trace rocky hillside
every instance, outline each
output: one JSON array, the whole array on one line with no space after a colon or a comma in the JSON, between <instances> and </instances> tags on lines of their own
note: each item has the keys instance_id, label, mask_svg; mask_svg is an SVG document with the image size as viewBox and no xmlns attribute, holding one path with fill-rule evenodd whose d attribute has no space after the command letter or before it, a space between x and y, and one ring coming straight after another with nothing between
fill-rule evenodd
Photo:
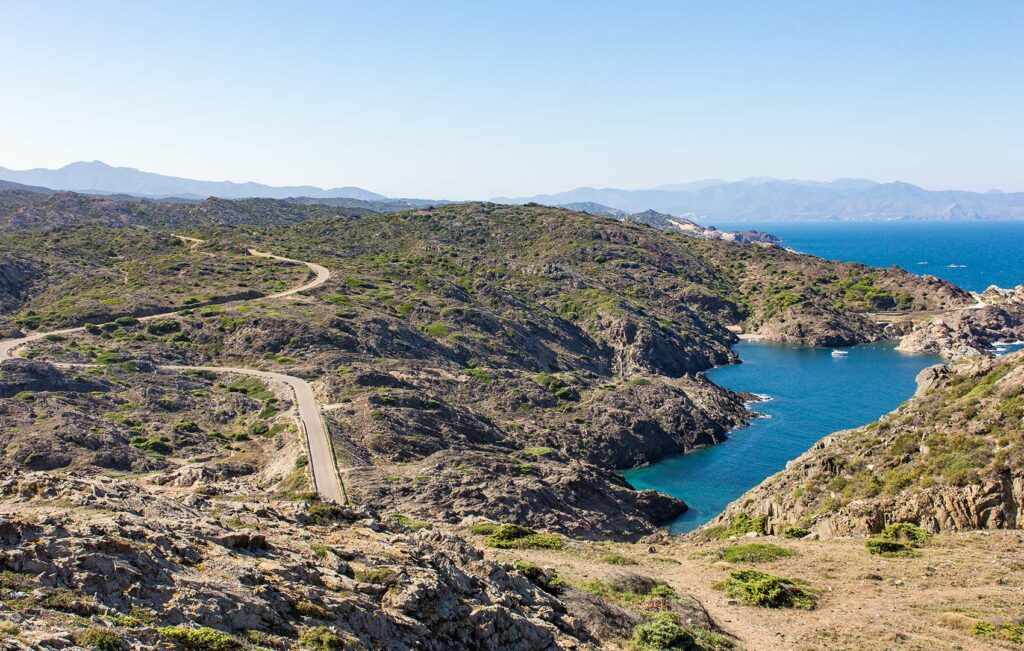
<instances>
[{"instance_id":1,"label":"rocky hillside","mask_svg":"<svg viewBox=\"0 0 1024 651\"><path fill-rule=\"evenodd\" d=\"M131 363L136 372L118 380L128 387L150 385L153 364L232 365L272 369L313 379L351 497L363 505L453 523L480 516L586 537L639 538L676 517L686 506L667 496L631 490L614 471L719 442L749 417L742 397L710 383L701 371L732 360L733 330L751 322L788 324L799 315L827 312L828 322L808 320L803 341L859 341L882 335L877 329L859 328L867 301L836 305L838 295L861 297L866 269L792 254L777 248L689 238L642 226L550 208L467 204L399 214L307 220L300 225L241 226L221 216L250 209L252 202L222 202L228 207L200 223L200 235L213 238L200 249L180 253L203 261L251 245L326 265L333 274L328 284L291 299L186 309L159 327L115 320L87 332L40 341L27 352L40 359L111 365ZM41 467L103 466L68 432L67 408L58 401L33 461ZM936 306L962 298L950 285L891 270L878 273L873 298L898 290L905 305ZM190 459L205 449L142 410L126 415L140 422L134 435L170 445L165 455ZM123 444L132 438L98 397L88 394L75 403L98 437ZM797 299L782 312L768 310L780 287L792 285ZM208 422L185 417L202 431L231 435L226 421ZM51 296L39 305L63 305ZM232 270L250 261L231 259ZM149 231L120 230L126 237ZM287 203L286 212L308 208ZM128 245L108 236L112 246Z\"/></svg>"},{"instance_id":2,"label":"rocky hillside","mask_svg":"<svg viewBox=\"0 0 1024 651\"><path fill-rule=\"evenodd\" d=\"M53 229L8 229L0 241L0 331L5 335L14 328L30 331L55 329L83 324L111 322L120 317L141 316L188 306L195 307L269 294L297 284L309 273L307 267L250 256L237 247L200 247L163 232L103 226L90 222Z\"/></svg>"},{"instance_id":3,"label":"rocky hillside","mask_svg":"<svg viewBox=\"0 0 1024 651\"><path fill-rule=\"evenodd\" d=\"M1020 528L1020 513L1024 503L1024 352L995 359L980 357L952 366L927 368L921 375L917 395L907 403L872 425L832 435L732 504L716 524L727 523L740 513L753 517L766 516L767 531L779 532L788 525L806 527L827 536L877 532L891 522L913 522L930 531Z\"/></svg>"},{"instance_id":4,"label":"rocky hillside","mask_svg":"<svg viewBox=\"0 0 1024 651\"><path fill-rule=\"evenodd\" d=\"M641 225L537 206L456 205L394 214L323 214L329 207L269 201L172 204L62 195L13 209L4 238L6 317L26 331L96 320L83 331L43 337L0 365L0 644L13 648L307 649L376 648L584 649L740 648L734 628L755 648L836 638L855 646L864 636L830 623L843 602L826 593L846 585L824 568L834 548L850 560L843 571L870 564L848 548L799 547L777 576L723 564L738 552L667 539L661 528L686 509L679 499L630 488L616 471L717 442L750 417L742 396L712 384L703 371L730 361L738 329L801 342L864 341L884 334L864 313L890 306L935 311L972 300L942 281L801 256L774 247L686 237ZM280 371L312 383L350 504L321 503L312 489L304 439L295 426L293 396L284 386L232 374L162 369L164 364L230 366ZM1019 372L1011 371L966 390L963 420L983 416L995 453L968 457L987 478L1017 445L998 405ZM775 634L768 615L750 614L762 588L801 608L822 607L822 620L785 619L787 634ZM297 294L254 301L260 294L306 282L308 268L244 256L248 245L329 268L327 283ZM954 428L942 448L923 428L920 449L941 455L912 481L955 468L962 444ZM118 313L160 307L178 312L147 323ZM168 224L182 225L206 243L184 243L168 234ZM999 599L1017 584L991 584ZM849 466L854 487L864 468ZM702 604L727 615L720 624Z\"/></svg>"},{"instance_id":5,"label":"rocky hillside","mask_svg":"<svg viewBox=\"0 0 1024 651\"><path fill-rule=\"evenodd\" d=\"M992 286L979 297L985 306L975 310L965 310L936 317L914 325L908 334L901 339L898 349L907 352L924 352L937 354L951 360L988 355L997 343L1024 340L1024 286L1019 286L1015 289L1002 289Z\"/></svg>"}]
</instances>

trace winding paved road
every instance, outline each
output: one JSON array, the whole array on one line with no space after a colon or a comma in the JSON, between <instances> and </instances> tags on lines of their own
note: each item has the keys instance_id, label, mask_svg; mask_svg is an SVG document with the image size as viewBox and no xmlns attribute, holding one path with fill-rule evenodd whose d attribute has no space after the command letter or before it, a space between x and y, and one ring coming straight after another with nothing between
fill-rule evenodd
<instances>
[{"instance_id":1,"label":"winding paved road","mask_svg":"<svg viewBox=\"0 0 1024 651\"><path fill-rule=\"evenodd\" d=\"M173 371L186 371L195 370L253 376L283 383L289 386L295 394L299 424L305 436L314 488L321 497L340 503L346 503L345 491L338 475L328 433L321 416L321 412L309 383L300 378L280 373L237 367L161 365L159 369ZM251 300L255 301L282 298L321 286L331 278L330 271L321 265L279 256L249 248L249 255L304 265L315 274L314 279L301 286ZM85 330L84 326L37 333L19 338L0 341L0 360L14 358L19 347L48 336L76 333ZM141 317L139 321L149 321L177 316L178 309L174 311ZM94 367L98 365L57 363L59 368ZM192 249L203 241L183 236L174 236L193 244Z\"/></svg>"}]
</instances>

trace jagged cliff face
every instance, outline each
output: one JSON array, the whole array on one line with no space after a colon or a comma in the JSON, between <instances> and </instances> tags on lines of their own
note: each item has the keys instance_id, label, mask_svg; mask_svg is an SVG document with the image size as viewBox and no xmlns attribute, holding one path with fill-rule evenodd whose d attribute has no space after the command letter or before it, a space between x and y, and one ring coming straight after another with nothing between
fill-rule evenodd
<instances>
[{"instance_id":1,"label":"jagged cliff face","mask_svg":"<svg viewBox=\"0 0 1024 651\"><path fill-rule=\"evenodd\" d=\"M974 358L948 368L934 367L921 372L919 393L902 407L869 426L832 435L729 506L718 522L728 521L738 513L768 516L768 528L775 533L788 524L807 526L824 535L879 532L888 523L909 521L933 531L1011 528L1022 528L1024 501L1024 352L997 359Z\"/></svg>"}]
</instances>

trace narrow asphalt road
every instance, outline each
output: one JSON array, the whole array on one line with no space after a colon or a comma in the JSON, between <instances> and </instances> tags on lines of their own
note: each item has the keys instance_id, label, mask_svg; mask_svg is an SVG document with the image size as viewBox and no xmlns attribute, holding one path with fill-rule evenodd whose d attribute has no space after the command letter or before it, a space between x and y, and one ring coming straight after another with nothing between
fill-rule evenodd
<instances>
[{"instance_id":1,"label":"narrow asphalt road","mask_svg":"<svg viewBox=\"0 0 1024 651\"><path fill-rule=\"evenodd\" d=\"M306 439L314 488L321 497L344 504L346 496L335 466L329 435L322 419L320 410L310 385L304 379L280 373L238 367L165 365L158 367L164 370L177 371L199 370L220 373L231 373L258 377L287 384L295 394L299 422ZM249 248L249 255L305 265L316 275L313 279L301 286L252 300L258 301L286 297L321 286L331 278L330 270L318 264L278 256ZM51 335L69 334L84 331L84 326L31 334L24 337L0 341L0 360L14 358L19 347ZM139 321L149 321L177 316L176 311L141 317ZM57 363L60 368L97 366L90 364L73 364ZM175 236L184 241L199 245L203 241L182 236Z\"/></svg>"}]
</instances>

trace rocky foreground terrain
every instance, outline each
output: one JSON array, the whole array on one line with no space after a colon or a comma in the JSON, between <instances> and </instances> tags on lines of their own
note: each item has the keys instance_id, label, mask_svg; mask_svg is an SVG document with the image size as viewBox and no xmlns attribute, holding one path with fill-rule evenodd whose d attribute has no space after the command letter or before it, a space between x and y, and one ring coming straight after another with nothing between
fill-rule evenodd
<instances>
[{"instance_id":1,"label":"rocky foreground terrain","mask_svg":"<svg viewBox=\"0 0 1024 651\"><path fill-rule=\"evenodd\" d=\"M86 329L36 339L19 351L24 358L0 362L0 643L15 648L395 648L864 648L850 626L830 620L845 602L827 595L838 579L822 566L832 549L866 574L896 577L862 548L800 539L796 557L733 556L727 538L783 533L777 514L727 533L724 543L669 540L660 528L687 508L673 497L630 488L616 471L717 442L751 417L742 396L712 384L702 372L736 358L729 348L741 331L780 341L831 346L877 340L890 334L872 314L888 310L936 312L970 306L974 297L938 279L821 260L771 246L697 238L559 209L470 203L386 215L268 200L185 204L1 191L0 303L8 330L25 333L86 323ZM339 506L317 499L290 390L273 382L223 373L162 370L162 365L262 368L308 380L320 405L349 503ZM1003 610L990 609L949 638L931 626L914 633L916 640L1000 645ZM307 281L306 267L245 255L250 246L326 266L331 278L314 289L279 298L252 300ZM814 585L744 570L764 560L795 573L804 557ZM819 610L774 620L753 605L815 607ZM838 516L831 528L813 520L817 535L864 531ZM128 314L136 303L140 309L178 312L143 323ZM793 628L793 637L767 635L780 621ZM974 635L974 624L997 626L994 636Z\"/></svg>"}]
</instances>

